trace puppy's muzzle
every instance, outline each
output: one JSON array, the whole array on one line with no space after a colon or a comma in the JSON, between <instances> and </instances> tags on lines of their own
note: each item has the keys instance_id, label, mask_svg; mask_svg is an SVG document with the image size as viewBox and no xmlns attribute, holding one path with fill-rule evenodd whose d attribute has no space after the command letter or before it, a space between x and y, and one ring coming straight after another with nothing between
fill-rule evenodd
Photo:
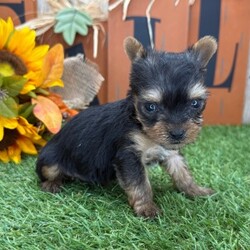
<instances>
[{"instance_id":1,"label":"puppy's muzzle","mask_svg":"<svg viewBox=\"0 0 250 250\"><path fill-rule=\"evenodd\" d=\"M172 129L171 131L169 131L170 140L171 139L173 143L180 143L185 137L186 131L182 129L178 129L180 128L176 129Z\"/></svg>"}]
</instances>

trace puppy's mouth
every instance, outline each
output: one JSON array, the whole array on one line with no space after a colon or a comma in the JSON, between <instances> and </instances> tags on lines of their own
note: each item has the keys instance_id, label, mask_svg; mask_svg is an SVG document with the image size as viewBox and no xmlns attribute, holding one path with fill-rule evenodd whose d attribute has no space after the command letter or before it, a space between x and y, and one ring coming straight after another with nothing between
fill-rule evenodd
<instances>
[{"instance_id":1,"label":"puppy's mouth","mask_svg":"<svg viewBox=\"0 0 250 250\"><path fill-rule=\"evenodd\" d=\"M183 140L175 140L170 142L172 143L170 144L175 144L173 145L178 144L182 144L183 142Z\"/></svg>"},{"instance_id":2,"label":"puppy's mouth","mask_svg":"<svg viewBox=\"0 0 250 250\"><path fill-rule=\"evenodd\" d=\"M183 139L179 140L167 139L169 140L165 143L167 144L166 147L168 147L170 149L177 150L182 148L188 144L193 143L195 140L195 138L184 137Z\"/></svg>"},{"instance_id":3,"label":"puppy's mouth","mask_svg":"<svg viewBox=\"0 0 250 250\"><path fill-rule=\"evenodd\" d=\"M174 140L176 141L171 141L168 145L168 147L171 149L175 149L173 150L179 149L185 146L187 144L182 140Z\"/></svg>"}]
</instances>

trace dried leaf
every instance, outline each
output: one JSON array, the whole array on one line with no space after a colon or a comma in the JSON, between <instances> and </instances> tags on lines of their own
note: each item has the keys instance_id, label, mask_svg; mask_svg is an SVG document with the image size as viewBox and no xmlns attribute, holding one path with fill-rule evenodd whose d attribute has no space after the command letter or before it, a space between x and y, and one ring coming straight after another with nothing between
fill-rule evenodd
<instances>
[{"instance_id":1,"label":"dried leaf","mask_svg":"<svg viewBox=\"0 0 250 250\"><path fill-rule=\"evenodd\" d=\"M78 111L74 109L70 109L63 101L61 96L54 93L50 93L50 95L46 97L48 98L54 102L59 108L62 114L65 113L67 113L69 117L73 117L74 115L78 114Z\"/></svg>"},{"instance_id":2,"label":"dried leaf","mask_svg":"<svg viewBox=\"0 0 250 250\"><path fill-rule=\"evenodd\" d=\"M63 72L64 54L64 50L62 45L61 44L57 44L51 48L48 52L45 58L42 71L42 83L40 87L41 88L47 88L55 86L59 86L63 87L63 83L60 79L62 76Z\"/></svg>"},{"instance_id":3,"label":"dried leaf","mask_svg":"<svg viewBox=\"0 0 250 250\"><path fill-rule=\"evenodd\" d=\"M42 96L37 96L37 98L36 99L32 98L32 104L36 104L33 110L33 114L36 115L34 116L44 123L48 130L52 133L56 134L60 130L62 122L62 116L60 110L56 104L54 102L47 98Z\"/></svg>"}]
</instances>

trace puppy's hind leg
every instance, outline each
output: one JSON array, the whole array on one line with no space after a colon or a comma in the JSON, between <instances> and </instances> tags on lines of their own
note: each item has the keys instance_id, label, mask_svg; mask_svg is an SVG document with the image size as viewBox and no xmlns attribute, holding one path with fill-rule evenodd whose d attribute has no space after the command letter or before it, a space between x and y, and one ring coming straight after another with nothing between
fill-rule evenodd
<instances>
[{"instance_id":1,"label":"puppy's hind leg","mask_svg":"<svg viewBox=\"0 0 250 250\"><path fill-rule=\"evenodd\" d=\"M37 172L41 180L41 186L43 191L49 192L56 193L60 191L62 185L62 181L63 175L59 168L58 164L54 164L49 166L45 165L38 167L37 168Z\"/></svg>"}]
</instances>

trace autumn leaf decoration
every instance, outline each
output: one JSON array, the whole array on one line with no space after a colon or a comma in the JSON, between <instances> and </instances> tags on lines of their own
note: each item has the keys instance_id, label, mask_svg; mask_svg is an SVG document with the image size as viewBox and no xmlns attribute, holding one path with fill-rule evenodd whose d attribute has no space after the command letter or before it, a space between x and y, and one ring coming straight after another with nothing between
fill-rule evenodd
<instances>
[{"instance_id":1,"label":"autumn leaf decoration","mask_svg":"<svg viewBox=\"0 0 250 250\"><path fill-rule=\"evenodd\" d=\"M88 31L88 26L89 26L93 25L93 21L92 19L86 12L78 10L75 8L67 8L63 9L57 13L56 18L57 23L54 27L54 32L57 33L62 33L64 39L68 45L72 45L75 39L76 34L78 33L81 35L87 35Z\"/></svg>"},{"instance_id":2,"label":"autumn leaf decoration","mask_svg":"<svg viewBox=\"0 0 250 250\"><path fill-rule=\"evenodd\" d=\"M64 61L63 52L63 48L61 44L57 44L49 50L45 58L40 77L40 81L41 83L38 89L37 88L37 92L43 95L36 95L36 97L32 98L32 103L34 106L33 113L37 119L43 122L43 123L51 133L56 133L60 130L62 121L62 115L60 110L58 106L52 101L46 97L50 94L48 90L49 87L58 86L63 87L63 83L60 79L62 75L63 71L63 59Z\"/></svg>"},{"instance_id":3,"label":"autumn leaf decoration","mask_svg":"<svg viewBox=\"0 0 250 250\"><path fill-rule=\"evenodd\" d=\"M37 98L33 98L31 103L35 105L34 106L33 112L36 117L45 124L45 125L49 131L55 134L59 131L61 127L62 117L61 113L58 107L54 102L47 98L43 96L37 96Z\"/></svg>"}]
</instances>

